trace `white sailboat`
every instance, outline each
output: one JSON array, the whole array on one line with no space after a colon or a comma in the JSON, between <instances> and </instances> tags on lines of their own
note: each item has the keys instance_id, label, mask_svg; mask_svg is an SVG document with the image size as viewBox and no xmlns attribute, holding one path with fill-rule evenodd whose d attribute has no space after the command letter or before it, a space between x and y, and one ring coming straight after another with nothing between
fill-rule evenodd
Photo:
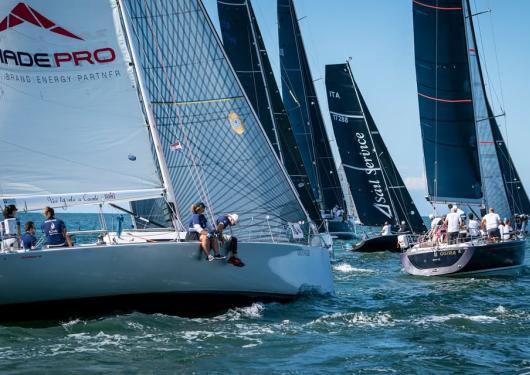
<instances>
[{"instance_id":1,"label":"white sailboat","mask_svg":"<svg viewBox=\"0 0 530 375\"><path fill-rule=\"evenodd\" d=\"M142 32L149 33L161 44L167 37L181 40L198 34L172 35L171 19L164 35L154 35L152 23L163 16L184 14L199 25L202 40L190 39L184 42L198 50L200 44L215 38L201 1L131 1L79 0L74 3L64 0L44 3L29 0L24 3L9 0L0 3L0 13L6 17L1 23L0 92L0 139L3 167L0 182L0 205L16 204L20 210L37 210L45 206L61 207L129 201L164 197L179 213L196 198L206 198L210 206L224 213L232 202L245 199L246 186L254 184L253 177L279 196L260 198L260 189L248 200L282 203L281 207L263 205L261 213L233 205L233 210L242 210L238 252L247 265L241 268L219 261L209 262L202 258L197 242L169 242L133 241L117 244L109 241L99 244L22 252L0 252L0 319L32 319L93 312L100 313L116 310L165 311L169 312L206 311L249 300L290 299L304 293L331 294L333 287L328 251L320 246L309 246L307 237L296 243L290 230L298 218L307 220L307 216L252 111L244 112L246 97L239 99L237 108L217 108L201 126L214 128L220 117L224 119L228 130L236 135L241 150L257 153L259 160L274 176L255 176L253 169L238 176L241 192L233 191L231 199L224 203L207 178L202 176L200 194L191 176L208 172L207 168L183 171L167 161L168 146L176 141L163 131L171 128L163 121L153 100L153 81L146 71L164 63L161 51L140 52ZM176 77L187 90L193 91L197 82L189 79L204 74L197 65L186 77ZM224 167L236 169L259 161L248 158L238 161L240 165ZM237 126L246 126L246 137L239 137ZM189 142L206 142L203 138L189 136ZM253 231L260 232L245 239L240 236ZM241 123L231 117L238 110ZM184 219L179 215L174 215L176 224ZM217 61L214 47L212 51L211 61ZM196 155L197 162L204 166L200 155ZM172 87L158 88L171 93ZM228 68L225 78L234 72Z\"/></svg>"}]
</instances>

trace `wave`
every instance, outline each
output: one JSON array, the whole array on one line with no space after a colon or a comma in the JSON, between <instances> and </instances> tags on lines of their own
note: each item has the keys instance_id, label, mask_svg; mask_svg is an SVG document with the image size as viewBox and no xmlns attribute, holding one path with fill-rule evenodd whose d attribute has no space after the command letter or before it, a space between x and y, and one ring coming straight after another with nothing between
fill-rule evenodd
<instances>
[{"instance_id":1,"label":"wave","mask_svg":"<svg viewBox=\"0 0 530 375\"><path fill-rule=\"evenodd\" d=\"M361 312L350 312L346 313L335 313L327 315L324 315L308 323L307 326L317 326L322 325L334 327L336 326L345 325L349 327L354 326L366 326L370 327L393 326L395 323L390 314L385 312L377 312L372 314Z\"/></svg>"},{"instance_id":2,"label":"wave","mask_svg":"<svg viewBox=\"0 0 530 375\"><path fill-rule=\"evenodd\" d=\"M333 266L333 270L344 273L375 273L376 271L369 269L358 268L354 267L347 263L342 263Z\"/></svg>"}]
</instances>

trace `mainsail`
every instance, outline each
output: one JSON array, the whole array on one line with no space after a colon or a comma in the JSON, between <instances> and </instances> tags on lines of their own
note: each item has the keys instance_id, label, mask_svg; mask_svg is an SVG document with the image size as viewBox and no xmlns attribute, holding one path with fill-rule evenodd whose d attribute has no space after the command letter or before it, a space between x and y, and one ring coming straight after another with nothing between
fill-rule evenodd
<instances>
[{"instance_id":1,"label":"mainsail","mask_svg":"<svg viewBox=\"0 0 530 375\"><path fill-rule=\"evenodd\" d=\"M175 195L176 210L182 218L190 217L188 209L200 199L207 204L211 220L215 214L237 212L241 217L233 232L242 239L259 240L289 240L288 224L307 220L307 216L286 174L254 112L225 54L220 42L201 2L196 0L179 1L163 0L157 1L127 0L122 2L131 26L132 38L137 57L136 65L144 79L149 103L155 120Z\"/></svg>"},{"instance_id":2,"label":"mainsail","mask_svg":"<svg viewBox=\"0 0 530 375\"><path fill-rule=\"evenodd\" d=\"M24 3L8 0L0 3L0 14L9 15L0 25L2 29L2 41L0 63L0 93L3 108L0 112L0 144L2 148L2 172L0 180L0 203L16 203L20 209L37 209L46 205L59 207L161 196L163 190L151 152L147 127L139 104L134 76L130 67L130 57L120 28L116 27L115 8L111 1L78 0L73 8L68 0Z\"/></svg>"},{"instance_id":3,"label":"mainsail","mask_svg":"<svg viewBox=\"0 0 530 375\"><path fill-rule=\"evenodd\" d=\"M522 188L517 195L510 193L507 182L514 182L508 176L519 179L513 163L507 159L507 152L486 94L469 0L438 0L419 1L413 0L416 64L419 105L429 194L434 201L462 201L469 204L476 203L495 208L502 217L511 217L514 212L516 198L521 202L529 200Z\"/></svg>"},{"instance_id":4,"label":"mainsail","mask_svg":"<svg viewBox=\"0 0 530 375\"><path fill-rule=\"evenodd\" d=\"M282 161L297 191L304 206L313 220L320 221L319 205L314 196L304 165L302 157L297 145L272 69L250 0L218 0L218 10L224 47L226 52L251 103L271 143L275 146L275 150Z\"/></svg>"},{"instance_id":5,"label":"mainsail","mask_svg":"<svg viewBox=\"0 0 530 375\"><path fill-rule=\"evenodd\" d=\"M329 108L334 131L342 163L352 194L359 219L364 225L375 226L383 225L386 221L397 224L404 220L415 233L423 233L426 229L420 215L387 149L354 79L348 63L340 64L326 65L326 85Z\"/></svg>"},{"instance_id":6,"label":"mainsail","mask_svg":"<svg viewBox=\"0 0 530 375\"><path fill-rule=\"evenodd\" d=\"M329 210L336 205L345 205L340 182L317 97L294 7L292 0L277 0L281 70L283 97L294 133L315 195L320 202L321 210Z\"/></svg>"}]
</instances>

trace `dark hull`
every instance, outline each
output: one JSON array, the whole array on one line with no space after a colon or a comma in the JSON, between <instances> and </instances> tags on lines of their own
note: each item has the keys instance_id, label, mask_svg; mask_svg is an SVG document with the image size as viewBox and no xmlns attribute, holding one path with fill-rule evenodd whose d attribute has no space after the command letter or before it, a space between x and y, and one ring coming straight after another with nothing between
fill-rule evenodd
<instances>
[{"instance_id":1,"label":"dark hull","mask_svg":"<svg viewBox=\"0 0 530 375\"><path fill-rule=\"evenodd\" d=\"M356 238L355 231L353 224L347 221L333 221L329 220L328 223L328 228L329 234L339 239L343 239L347 240Z\"/></svg>"},{"instance_id":2,"label":"dark hull","mask_svg":"<svg viewBox=\"0 0 530 375\"><path fill-rule=\"evenodd\" d=\"M298 297L291 295L269 294L258 293L254 294L196 292L192 293L164 293L129 295L41 302L5 305L0 308L0 323L12 323L23 322L30 325L43 325L80 318L97 318L110 315L129 313L136 311L149 314L160 313L189 317L207 316L218 314L230 308L246 306L254 302L288 302Z\"/></svg>"},{"instance_id":3,"label":"dark hull","mask_svg":"<svg viewBox=\"0 0 530 375\"><path fill-rule=\"evenodd\" d=\"M383 236L381 235L364 240L356 244L352 249L352 251L361 252L377 252L384 251L397 252L399 251L398 242L398 236L399 235L395 234Z\"/></svg>"},{"instance_id":4,"label":"dark hull","mask_svg":"<svg viewBox=\"0 0 530 375\"><path fill-rule=\"evenodd\" d=\"M524 263L526 242L523 239L503 242L484 244L467 244L436 249L430 248L424 249L426 251L409 249L401 255L402 264L406 272L413 275L429 276L442 275L451 275L456 274L460 275L481 273L488 274L499 274L516 273Z\"/></svg>"}]
</instances>

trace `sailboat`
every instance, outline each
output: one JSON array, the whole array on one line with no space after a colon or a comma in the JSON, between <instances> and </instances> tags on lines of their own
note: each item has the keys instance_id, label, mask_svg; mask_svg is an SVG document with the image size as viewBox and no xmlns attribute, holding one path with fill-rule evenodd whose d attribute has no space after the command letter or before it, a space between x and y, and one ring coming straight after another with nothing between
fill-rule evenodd
<instances>
[{"instance_id":1,"label":"sailboat","mask_svg":"<svg viewBox=\"0 0 530 375\"><path fill-rule=\"evenodd\" d=\"M198 313L255 300L288 300L307 292L326 295L334 292L328 251L320 246L308 246L309 236L296 228L308 218L287 175L272 148L231 67L201 1L78 0L73 8L68 0L43 3L1 2L0 13L9 16L0 25L2 34L0 135L4 167L0 184L0 205L14 204L22 211L38 210L45 206L66 207L163 198L174 211L171 220L183 222L184 209L200 198L215 212L240 212L240 223L232 233L240 238L238 251L247 266L240 268L221 261L207 262L200 254L198 243L177 241L113 243L104 226L99 243L24 252L1 252L0 277L4 286L0 292L0 320L22 320L135 310L149 312ZM177 138L183 141L180 149L174 146Z\"/></svg>"},{"instance_id":2,"label":"sailboat","mask_svg":"<svg viewBox=\"0 0 530 375\"><path fill-rule=\"evenodd\" d=\"M346 208L346 203L325 125L320 108L303 41L293 1L289 0L277 0L281 75L283 98L289 119L304 163L305 169L323 217L327 220L329 227L329 232L340 238L353 238L355 230L347 215L334 215L334 207Z\"/></svg>"},{"instance_id":3,"label":"sailboat","mask_svg":"<svg viewBox=\"0 0 530 375\"><path fill-rule=\"evenodd\" d=\"M493 207L500 217L512 218L530 208L528 198L510 157L487 97L473 22L473 16L468 0L447 0L442 2L431 0L414 1L413 6L416 70L421 125L429 198L433 204L452 202L473 211ZM405 271L414 275L440 275L482 273L516 273L524 263L525 243L524 238L517 238L495 242L482 238L454 245L440 244L432 245L419 243L402 253L401 259Z\"/></svg>"},{"instance_id":4,"label":"sailboat","mask_svg":"<svg viewBox=\"0 0 530 375\"><path fill-rule=\"evenodd\" d=\"M356 208L358 220L365 226L382 226L386 223L399 227L402 222L406 223L406 228L413 233L422 234L427 230L419 213L387 149L355 81L349 63L326 65L326 74L325 78L329 110L342 164ZM392 251L399 251L397 232L389 235L377 235L364 238L352 248L356 251L367 252L387 250Z\"/></svg>"},{"instance_id":5,"label":"sailboat","mask_svg":"<svg viewBox=\"0 0 530 375\"><path fill-rule=\"evenodd\" d=\"M304 166L302 157L294 136L292 128L279 91L265 46L250 0L218 0L218 11L224 48L264 129L278 156L284 165L311 219L316 223L322 222L321 213Z\"/></svg>"}]
</instances>

